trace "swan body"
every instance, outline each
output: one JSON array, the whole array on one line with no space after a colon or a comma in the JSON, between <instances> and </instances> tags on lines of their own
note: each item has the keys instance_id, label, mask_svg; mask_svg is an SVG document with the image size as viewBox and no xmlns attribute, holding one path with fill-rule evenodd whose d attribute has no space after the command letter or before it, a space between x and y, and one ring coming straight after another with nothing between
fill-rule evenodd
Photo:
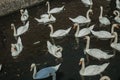
<instances>
[{"instance_id":1,"label":"swan body","mask_svg":"<svg viewBox=\"0 0 120 80\"><path fill-rule=\"evenodd\" d=\"M13 57L17 56L22 52L23 48L22 42L20 37L19 36L16 44L11 44L11 54Z\"/></svg>"},{"instance_id":2,"label":"swan body","mask_svg":"<svg viewBox=\"0 0 120 80\"><path fill-rule=\"evenodd\" d=\"M70 19L73 23L84 24L91 22L91 20L89 16L89 12L90 13L94 12L90 9L89 9L86 14L86 17L82 16L81 15L75 18L70 18L69 16L69 21Z\"/></svg>"},{"instance_id":3,"label":"swan body","mask_svg":"<svg viewBox=\"0 0 120 80\"><path fill-rule=\"evenodd\" d=\"M119 9L120 9L120 1L118 0L116 0L116 8Z\"/></svg>"},{"instance_id":4,"label":"swan body","mask_svg":"<svg viewBox=\"0 0 120 80\"><path fill-rule=\"evenodd\" d=\"M47 43L48 52L57 58L61 58L62 56L62 52L63 48L60 46L52 45L48 40Z\"/></svg>"},{"instance_id":5,"label":"swan body","mask_svg":"<svg viewBox=\"0 0 120 80\"><path fill-rule=\"evenodd\" d=\"M52 80L56 80L56 73L55 73L59 68L61 64L59 64L55 66L47 67L42 69L37 72L35 63L31 64L31 70L30 71L34 70L33 71L33 79L42 79L46 78L50 76L54 77L53 78Z\"/></svg>"},{"instance_id":6,"label":"swan body","mask_svg":"<svg viewBox=\"0 0 120 80\"><path fill-rule=\"evenodd\" d=\"M93 29L94 25L93 25L88 28L84 28L80 30L79 29L79 24L74 24L74 27L77 27L76 34L75 32L75 37L82 37L87 35L90 34L91 30Z\"/></svg>"},{"instance_id":7,"label":"swan body","mask_svg":"<svg viewBox=\"0 0 120 80\"><path fill-rule=\"evenodd\" d=\"M120 15L119 11L116 10L112 13L115 15L116 15L114 19L116 22L120 23Z\"/></svg>"},{"instance_id":8,"label":"swan body","mask_svg":"<svg viewBox=\"0 0 120 80\"><path fill-rule=\"evenodd\" d=\"M95 48L89 49L90 41L90 37L89 36L85 36L85 37L87 40L85 51L86 53L95 58L99 60L102 59L108 59L114 56L115 55L109 55L105 52L99 49Z\"/></svg>"},{"instance_id":9,"label":"swan body","mask_svg":"<svg viewBox=\"0 0 120 80\"><path fill-rule=\"evenodd\" d=\"M42 17L40 19L36 18L34 18L37 22L41 24L45 24L52 23L56 21L56 19L53 15L45 14L40 16Z\"/></svg>"},{"instance_id":10,"label":"swan body","mask_svg":"<svg viewBox=\"0 0 120 80\"><path fill-rule=\"evenodd\" d=\"M101 8L100 12L101 10L99 18L99 22L104 25L110 25L111 24L109 19L106 17L104 17L102 16L103 12L103 8L104 7L100 6L100 10Z\"/></svg>"},{"instance_id":11,"label":"swan body","mask_svg":"<svg viewBox=\"0 0 120 80\"><path fill-rule=\"evenodd\" d=\"M86 67L85 68L85 63L84 58L81 58L80 60L80 64L82 64L82 67L80 71L79 70L80 75L85 76L92 76L101 74L107 67L109 64L110 63L105 63L101 65L90 65Z\"/></svg>"},{"instance_id":12,"label":"swan body","mask_svg":"<svg viewBox=\"0 0 120 80\"><path fill-rule=\"evenodd\" d=\"M65 30L61 29L56 31L53 33L53 27L50 23L48 27L50 27L51 31L50 33L50 37L61 37L65 36L70 32L71 28L71 27Z\"/></svg>"},{"instance_id":13,"label":"swan body","mask_svg":"<svg viewBox=\"0 0 120 80\"><path fill-rule=\"evenodd\" d=\"M16 31L15 26L14 24L11 24L11 27L14 31L13 35L16 37L16 36L20 36L21 35L27 31L29 27L29 20L25 25L21 26L20 26Z\"/></svg>"},{"instance_id":14,"label":"swan body","mask_svg":"<svg viewBox=\"0 0 120 80\"><path fill-rule=\"evenodd\" d=\"M102 31L97 31L91 30L92 34L97 37L97 38L106 40L107 39L114 38L116 36L113 35L114 29L114 28L118 28L118 24L113 24L111 29L111 33L107 31L101 30Z\"/></svg>"},{"instance_id":15,"label":"swan body","mask_svg":"<svg viewBox=\"0 0 120 80\"><path fill-rule=\"evenodd\" d=\"M26 21L27 21L29 17L27 9L23 10L23 9L20 10L21 16L21 20L23 23L24 25Z\"/></svg>"},{"instance_id":16,"label":"swan body","mask_svg":"<svg viewBox=\"0 0 120 80\"><path fill-rule=\"evenodd\" d=\"M50 10L50 2L49 4L48 0L46 4L48 5L48 9L47 13L51 14L58 13L59 13L64 10L64 6L60 7L57 7Z\"/></svg>"},{"instance_id":17,"label":"swan body","mask_svg":"<svg viewBox=\"0 0 120 80\"><path fill-rule=\"evenodd\" d=\"M118 36L117 32L114 32L115 37L114 42L112 42L110 46L116 50L118 50L120 53L120 43L118 43Z\"/></svg>"},{"instance_id":18,"label":"swan body","mask_svg":"<svg viewBox=\"0 0 120 80\"><path fill-rule=\"evenodd\" d=\"M87 6L92 6L93 4L92 0L81 0L83 3L84 4Z\"/></svg>"}]
</instances>

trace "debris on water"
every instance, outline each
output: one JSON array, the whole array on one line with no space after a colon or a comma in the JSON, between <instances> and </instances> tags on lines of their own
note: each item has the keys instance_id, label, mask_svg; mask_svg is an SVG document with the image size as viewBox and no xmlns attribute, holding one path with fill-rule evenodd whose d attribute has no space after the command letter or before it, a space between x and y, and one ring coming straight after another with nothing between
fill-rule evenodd
<instances>
[{"instance_id":1,"label":"debris on water","mask_svg":"<svg viewBox=\"0 0 120 80\"><path fill-rule=\"evenodd\" d=\"M40 42L41 41L37 41L32 44L36 45L34 44L39 44Z\"/></svg>"}]
</instances>

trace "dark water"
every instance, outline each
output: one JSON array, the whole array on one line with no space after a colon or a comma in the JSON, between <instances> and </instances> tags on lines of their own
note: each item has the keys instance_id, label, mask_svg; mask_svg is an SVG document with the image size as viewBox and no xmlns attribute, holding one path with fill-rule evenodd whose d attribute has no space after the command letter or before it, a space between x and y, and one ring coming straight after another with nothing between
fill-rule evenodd
<instances>
[{"instance_id":1,"label":"dark water","mask_svg":"<svg viewBox=\"0 0 120 80\"><path fill-rule=\"evenodd\" d=\"M79 71L81 67L81 66L78 65L80 57L86 57L83 53L83 48L84 50L86 44L86 40L83 40L81 37L79 44L79 48L75 50L76 44L76 42L74 36L75 30L72 29L69 34L69 35L61 39L55 39L55 44L63 47L63 61L56 62L54 57L48 53L47 52L46 42L47 40L51 41L51 39L49 36L50 30L47 26L43 25L39 25L34 19L34 17L38 17L42 14L44 14L47 10L47 5L46 7L44 2L43 4L39 4L36 6L29 8L27 8L29 12L30 18L29 16L30 26L29 31L28 31L24 34L21 36L24 48L23 50L18 57L19 58L14 59L11 55L10 48L10 44L16 42L15 38L13 36L13 30L11 30L10 24L13 23L19 27L22 23L20 20L20 15L19 11L16 11L16 12L6 16L0 18L0 63L3 64L2 69L0 72L0 80L33 80L32 77L32 73L34 72L30 72L30 65L33 63L40 64L36 66L38 70L43 68L49 66L55 65L61 62L62 62L62 64L57 72L57 80L81 80L81 76L79 75ZM80 0L52 0L51 3L51 7L53 8L57 6L60 6L65 5L65 11L62 12L58 14L54 14L57 20L53 25L55 30L62 28L65 29L71 26L73 26L73 23L67 18L70 17L75 17L81 14L85 16L88 9L82 4ZM93 7L94 15L91 16L92 20L91 24L96 24L96 30L105 29L109 31L111 27L108 26L107 28L101 28L97 27L99 24L98 17L100 12L99 8L101 4L104 8L104 15L108 16L111 20L112 23L114 23L111 10L115 9L114 1L111 3L107 2L107 0L93 0L94 4ZM120 54L116 50L116 54L114 58L104 61L99 61L90 57L90 61L89 65L92 64L101 64L106 62L110 62L110 64L107 68L102 74L105 75L109 76L112 80L120 80ZM91 41L90 47L94 48L95 47L104 50L109 50L111 55L113 50L114 49L110 48L110 41L108 40L105 41L96 39L97 38L92 38ZM85 77L85 80L99 80L100 76L96 76L90 77ZM35 45L32 44L35 42L40 40L40 43ZM48 78L42 80L52 80L51 76ZM120 34L119 30L115 30Z\"/></svg>"}]
</instances>

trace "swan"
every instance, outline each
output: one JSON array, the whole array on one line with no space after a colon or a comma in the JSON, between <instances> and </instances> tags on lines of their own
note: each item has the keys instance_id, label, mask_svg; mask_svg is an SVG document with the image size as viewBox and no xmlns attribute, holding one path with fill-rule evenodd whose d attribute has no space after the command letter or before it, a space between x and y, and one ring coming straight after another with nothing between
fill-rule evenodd
<instances>
[{"instance_id":1,"label":"swan","mask_svg":"<svg viewBox=\"0 0 120 80\"><path fill-rule=\"evenodd\" d=\"M74 28L77 27L77 29L75 33L75 37L82 37L87 35L90 34L91 31L89 30L92 30L94 26L95 25L93 25L88 28L84 28L80 30L79 29L79 24L76 24L75 22L74 27Z\"/></svg>"},{"instance_id":2,"label":"swan","mask_svg":"<svg viewBox=\"0 0 120 80\"><path fill-rule=\"evenodd\" d=\"M15 26L12 22L11 26L11 30L12 28L14 32L13 33L14 37L20 36L21 35L27 31L29 27L29 21L26 22L28 23L24 24L26 25L20 26L16 31Z\"/></svg>"},{"instance_id":3,"label":"swan","mask_svg":"<svg viewBox=\"0 0 120 80\"><path fill-rule=\"evenodd\" d=\"M70 19L73 23L84 24L92 22L91 21L90 17L89 16L90 13L93 13L92 9L89 9L86 14L86 17L79 15L79 16L75 18L70 18L69 16L69 21Z\"/></svg>"},{"instance_id":4,"label":"swan","mask_svg":"<svg viewBox=\"0 0 120 80\"><path fill-rule=\"evenodd\" d=\"M62 56L62 52L63 48L60 46L53 45L48 41L47 40L47 45L48 51L50 54L57 58L61 58Z\"/></svg>"},{"instance_id":5,"label":"swan","mask_svg":"<svg viewBox=\"0 0 120 80\"><path fill-rule=\"evenodd\" d=\"M91 30L92 34L98 38L103 40L104 39L105 40L110 39L116 37L113 35L114 29L115 28L119 28L118 25L119 24L113 24L111 28L111 33L107 31L101 30L102 31L97 31Z\"/></svg>"},{"instance_id":6,"label":"swan","mask_svg":"<svg viewBox=\"0 0 120 80\"><path fill-rule=\"evenodd\" d=\"M55 38L60 37L66 36L70 31L71 29L71 27L65 30L61 29L56 31L53 33L53 26L50 24L47 26L50 27L51 31L50 33L50 37L57 37Z\"/></svg>"},{"instance_id":7,"label":"swan","mask_svg":"<svg viewBox=\"0 0 120 80\"><path fill-rule=\"evenodd\" d=\"M106 17L101 16L103 15L103 8L104 7L100 6L100 11L99 22L104 25L110 25L110 23L111 25L110 20Z\"/></svg>"},{"instance_id":8,"label":"swan","mask_svg":"<svg viewBox=\"0 0 120 80\"><path fill-rule=\"evenodd\" d=\"M82 65L82 67L80 71L79 72L81 76L92 76L101 74L107 67L109 64L110 63L105 63L101 65L90 65L86 67L85 68L85 63L84 58L81 58L80 61L79 65L83 64Z\"/></svg>"},{"instance_id":9,"label":"swan","mask_svg":"<svg viewBox=\"0 0 120 80\"><path fill-rule=\"evenodd\" d=\"M46 78L50 76L52 76L53 79L51 80L56 80L56 73L55 73L59 68L61 64L59 64L55 66L47 67L42 69L37 72L35 63L32 63L31 66L30 72L31 71L33 70L33 79L42 79Z\"/></svg>"},{"instance_id":10,"label":"swan","mask_svg":"<svg viewBox=\"0 0 120 80\"><path fill-rule=\"evenodd\" d=\"M57 20L56 19L53 15L49 14L45 14L41 15L41 18L39 19L35 17L34 19L40 24L44 24L53 23Z\"/></svg>"},{"instance_id":11,"label":"swan","mask_svg":"<svg viewBox=\"0 0 120 80\"><path fill-rule=\"evenodd\" d=\"M48 6L48 10L47 13L54 14L55 13L59 13L64 10L64 5L61 7L57 7L50 10L50 4L47 0L46 5Z\"/></svg>"},{"instance_id":12,"label":"swan","mask_svg":"<svg viewBox=\"0 0 120 80\"><path fill-rule=\"evenodd\" d=\"M23 9L20 10L21 16L21 20L23 23L24 25L26 21L27 21L29 17L27 9L23 10Z\"/></svg>"},{"instance_id":13,"label":"swan","mask_svg":"<svg viewBox=\"0 0 120 80\"><path fill-rule=\"evenodd\" d=\"M93 1L91 0L80 0L84 3L82 4L85 4L86 7L91 6L92 9Z\"/></svg>"},{"instance_id":14,"label":"swan","mask_svg":"<svg viewBox=\"0 0 120 80\"><path fill-rule=\"evenodd\" d=\"M115 16L114 20L119 23L120 23L120 15L119 11L115 10L114 11L113 13Z\"/></svg>"},{"instance_id":15,"label":"swan","mask_svg":"<svg viewBox=\"0 0 120 80\"><path fill-rule=\"evenodd\" d=\"M116 0L116 8L120 10L120 1L118 0Z\"/></svg>"},{"instance_id":16,"label":"swan","mask_svg":"<svg viewBox=\"0 0 120 80\"><path fill-rule=\"evenodd\" d=\"M106 76L104 76L99 79L101 80L111 80L110 77Z\"/></svg>"},{"instance_id":17,"label":"swan","mask_svg":"<svg viewBox=\"0 0 120 80\"><path fill-rule=\"evenodd\" d=\"M23 48L22 42L20 37L19 36L16 44L11 44L11 55L14 57L18 56L21 52L22 52Z\"/></svg>"},{"instance_id":18,"label":"swan","mask_svg":"<svg viewBox=\"0 0 120 80\"><path fill-rule=\"evenodd\" d=\"M119 51L120 53L120 43L118 43L118 36L117 32L114 32L115 37L114 42L112 42L110 46L114 49Z\"/></svg>"},{"instance_id":19,"label":"swan","mask_svg":"<svg viewBox=\"0 0 120 80\"><path fill-rule=\"evenodd\" d=\"M89 36L85 36L85 39L87 39L86 48L85 49L85 53L86 53L95 58L99 60L104 59L108 59L114 56L115 55L109 55L105 52L99 49L95 48L90 49L89 47L90 43L90 37Z\"/></svg>"}]
</instances>

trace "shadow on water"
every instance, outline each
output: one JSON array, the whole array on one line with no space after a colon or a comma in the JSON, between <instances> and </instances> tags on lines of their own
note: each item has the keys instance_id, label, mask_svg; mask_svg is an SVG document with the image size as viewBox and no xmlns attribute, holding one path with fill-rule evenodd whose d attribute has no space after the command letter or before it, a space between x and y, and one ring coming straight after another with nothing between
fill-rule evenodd
<instances>
[{"instance_id":1,"label":"shadow on water","mask_svg":"<svg viewBox=\"0 0 120 80\"><path fill-rule=\"evenodd\" d=\"M40 17L40 15L45 13L47 10L47 5L46 7L44 2L43 4L39 4L35 6L28 8L29 14L30 15L29 19L30 23L30 27L28 31L25 34L21 35L22 42L24 47L22 52L20 54L17 59L13 59L11 55L10 48L11 43L16 43L16 41L14 37L13 36L13 32L11 29L10 24L13 23L15 24L17 28L23 23L20 20L20 15L19 11L16 11L16 12L6 16L0 18L0 63L3 64L2 70L0 72L0 80L33 80L32 77L32 73L34 72L30 72L30 65L33 63L40 64L36 66L38 70L48 66L50 66L58 64L59 63L55 61L55 57L54 57L47 52L47 45L46 41L48 40L54 43L63 47L63 59L62 64L57 72L57 80L81 80L81 76L79 75L79 71L81 67L81 66L78 65L80 57L86 57L83 53L84 47L85 49L86 42L84 39L80 38L78 43L80 44L78 45L76 43L76 41L74 37L75 30L72 29L69 34L65 37L60 39L55 39L51 40L49 36L50 30L46 25L39 24L33 19L36 17ZM73 23L67 18L70 17L76 17L81 14L85 16L88 9L82 4L80 0L52 0L51 3L51 7L54 8L54 7L59 6L65 5L65 11L62 12L58 14L54 14L57 20L56 23L53 23L54 29L55 30L61 29L65 29L71 26L73 26ZM110 64L108 68L101 74L109 76L112 80L120 80L120 56L119 52L116 51L116 53L115 57L110 59L106 61L99 61L90 57L90 64L88 65L97 64L101 64L105 62L110 62ZM113 16L112 11L115 9L113 7L116 5L112 5L114 1L110 3L105 0L93 0L94 3L93 8L94 14L95 15L91 16L92 20L91 24L96 24L96 26L95 30L105 29L103 28L99 28L99 23L98 18L100 11L100 6L101 4L104 8L104 14L108 14L108 16ZM90 47L93 48L95 47L104 50L109 50L111 55L113 50L114 49L110 48L110 43L107 39L106 41L95 39L97 38L92 38ZM99 80L100 76L98 75L98 76L89 77L85 77L84 76L85 80ZM52 80L52 76L48 78L42 79L43 80ZM39 43L34 45L33 43L39 41L41 42ZM109 27L108 25L107 30L110 30ZM117 32L120 30L116 30ZM80 47L75 48L78 46Z\"/></svg>"}]
</instances>

